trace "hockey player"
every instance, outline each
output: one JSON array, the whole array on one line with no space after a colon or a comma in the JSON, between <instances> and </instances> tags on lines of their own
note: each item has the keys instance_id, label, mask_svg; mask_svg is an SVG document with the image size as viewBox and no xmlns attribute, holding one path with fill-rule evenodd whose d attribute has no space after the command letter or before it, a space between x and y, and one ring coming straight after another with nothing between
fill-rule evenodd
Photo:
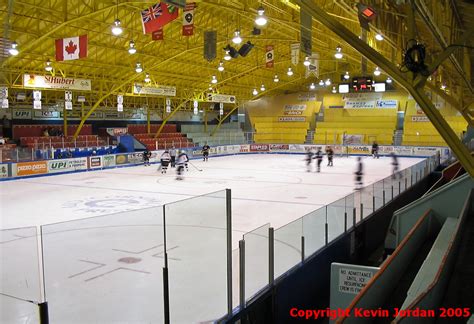
<instances>
[{"instance_id":1,"label":"hockey player","mask_svg":"<svg viewBox=\"0 0 474 324\"><path fill-rule=\"evenodd\" d=\"M328 158L328 162L327 166L333 166L333 160L334 152L331 146L327 146L329 147L326 147L326 153Z\"/></svg>"},{"instance_id":2,"label":"hockey player","mask_svg":"<svg viewBox=\"0 0 474 324\"><path fill-rule=\"evenodd\" d=\"M143 156L144 166L150 166L150 164L149 160L151 156L151 152L146 149L145 150L143 153Z\"/></svg>"},{"instance_id":3,"label":"hockey player","mask_svg":"<svg viewBox=\"0 0 474 324\"><path fill-rule=\"evenodd\" d=\"M311 148L307 148L306 158L305 159L307 168L307 172L311 172L311 165L314 153L313 152Z\"/></svg>"},{"instance_id":4,"label":"hockey player","mask_svg":"<svg viewBox=\"0 0 474 324\"><path fill-rule=\"evenodd\" d=\"M183 180L183 173L185 165L188 159L187 160L187 155L183 152L181 152L178 156L176 163L177 167L177 176L176 180Z\"/></svg>"},{"instance_id":5,"label":"hockey player","mask_svg":"<svg viewBox=\"0 0 474 324\"><path fill-rule=\"evenodd\" d=\"M210 151L210 147L207 143L203 146L202 151L203 157L203 161L208 161L209 151Z\"/></svg>"},{"instance_id":6,"label":"hockey player","mask_svg":"<svg viewBox=\"0 0 474 324\"><path fill-rule=\"evenodd\" d=\"M390 154L392 158L392 164L393 168L392 175L392 179L394 179L398 177L401 178L402 176L400 172L399 171L399 163L397 157L394 152L390 153Z\"/></svg>"},{"instance_id":7,"label":"hockey player","mask_svg":"<svg viewBox=\"0 0 474 324\"><path fill-rule=\"evenodd\" d=\"M379 153L378 155L379 149L378 145L374 140L372 147L372 154L373 158L377 158L378 159L379 157Z\"/></svg>"},{"instance_id":8,"label":"hockey player","mask_svg":"<svg viewBox=\"0 0 474 324\"><path fill-rule=\"evenodd\" d=\"M357 157L357 168L355 173L356 177L355 179L356 181L356 188L354 189L358 190L362 189L363 183L363 166L362 159L359 155L359 157Z\"/></svg>"},{"instance_id":9,"label":"hockey player","mask_svg":"<svg viewBox=\"0 0 474 324\"><path fill-rule=\"evenodd\" d=\"M161 155L160 160L161 164L159 170L161 169L161 173L164 174L167 172L168 165L170 164L171 158L170 154L169 154L168 150L164 150L166 151Z\"/></svg>"},{"instance_id":10,"label":"hockey player","mask_svg":"<svg viewBox=\"0 0 474 324\"><path fill-rule=\"evenodd\" d=\"M185 151L180 152L183 154L184 154L185 158L185 162L184 165L186 169L187 172L188 170L188 166L189 158Z\"/></svg>"},{"instance_id":11,"label":"hockey player","mask_svg":"<svg viewBox=\"0 0 474 324\"><path fill-rule=\"evenodd\" d=\"M171 150L169 152L171 159L171 167L174 168L175 166L176 155L176 151L175 146L172 146Z\"/></svg>"},{"instance_id":12,"label":"hockey player","mask_svg":"<svg viewBox=\"0 0 474 324\"><path fill-rule=\"evenodd\" d=\"M317 151L314 157L316 159L317 163L317 171L315 172L320 172L322 160L323 160L323 152L321 151L321 147L319 147L318 146Z\"/></svg>"}]
</instances>

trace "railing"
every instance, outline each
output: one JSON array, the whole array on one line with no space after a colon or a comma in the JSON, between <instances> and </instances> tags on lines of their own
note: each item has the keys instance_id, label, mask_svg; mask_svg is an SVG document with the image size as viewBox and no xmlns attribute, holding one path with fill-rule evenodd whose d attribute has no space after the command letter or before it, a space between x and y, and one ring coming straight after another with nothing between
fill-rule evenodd
<instances>
[{"instance_id":1,"label":"railing","mask_svg":"<svg viewBox=\"0 0 474 324\"><path fill-rule=\"evenodd\" d=\"M329 244L335 239L349 230L407 190L431 172L440 164L437 156L432 156L398 173L363 188L326 206L320 208L286 225L275 230L268 224L258 228L245 234L239 244L239 249L234 250L234 254L239 255L239 267L234 266L233 274L240 273L240 278L234 281L240 284L239 289L233 289L241 292L239 298L234 298L234 307L245 308L247 303L260 292L280 277L284 276L292 268L299 265L312 255Z\"/></svg>"},{"instance_id":2,"label":"railing","mask_svg":"<svg viewBox=\"0 0 474 324\"><path fill-rule=\"evenodd\" d=\"M68 140L63 137L60 142L49 139L49 141L35 142L34 145L34 149L40 149L42 150L52 148L56 149L75 148L106 146L112 145L110 142L110 138L108 137L104 139L98 137L97 136L95 140L87 139L87 137L83 140L78 140L76 139L72 140Z\"/></svg>"}]
</instances>

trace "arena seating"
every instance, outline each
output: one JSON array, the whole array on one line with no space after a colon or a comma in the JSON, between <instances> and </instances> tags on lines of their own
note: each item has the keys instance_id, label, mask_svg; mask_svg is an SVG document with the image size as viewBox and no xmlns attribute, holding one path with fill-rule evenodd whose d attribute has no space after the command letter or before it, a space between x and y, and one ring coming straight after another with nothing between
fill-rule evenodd
<instances>
[{"instance_id":1,"label":"arena seating","mask_svg":"<svg viewBox=\"0 0 474 324\"><path fill-rule=\"evenodd\" d=\"M290 122L278 121L278 117L259 117L255 116L251 118L252 125L255 131L254 138L254 143L300 143L304 143L306 138L307 132L310 127L309 122Z\"/></svg>"},{"instance_id":2,"label":"arena seating","mask_svg":"<svg viewBox=\"0 0 474 324\"><path fill-rule=\"evenodd\" d=\"M181 131L187 134L188 138L191 138L196 145L197 146L202 146L206 143L211 146L219 145L236 144L241 144L246 143L245 136L243 132L240 128L238 123L223 123L219 128L216 133L211 137L210 135L217 125L207 125L207 131L205 131L204 125L193 124L191 125L181 125Z\"/></svg>"},{"instance_id":3,"label":"arena seating","mask_svg":"<svg viewBox=\"0 0 474 324\"><path fill-rule=\"evenodd\" d=\"M74 140L73 136L41 136L20 137L20 142L21 146L25 147L34 148L40 149L53 147L58 148L89 147L93 147L102 146L106 145L105 141L101 139L96 135L80 135Z\"/></svg>"},{"instance_id":4,"label":"arena seating","mask_svg":"<svg viewBox=\"0 0 474 324\"><path fill-rule=\"evenodd\" d=\"M393 141L393 134L396 127L397 117L397 109L341 109L326 109L324 115L324 122L317 122L314 138L314 144L342 144L344 139L344 135L359 135L362 144L370 144L375 141L379 144L384 145L391 145Z\"/></svg>"},{"instance_id":5,"label":"arena seating","mask_svg":"<svg viewBox=\"0 0 474 324\"><path fill-rule=\"evenodd\" d=\"M402 142L403 145L414 146L446 146L446 143L430 121L424 122L416 122L412 120L412 116L405 116L404 131ZM448 116L444 118L459 137L465 129L466 131L467 123L462 116Z\"/></svg>"},{"instance_id":6,"label":"arena seating","mask_svg":"<svg viewBox=\"0 0 474 324\"><path fill-rule=\"evenodd\" d=\"M63 126L61 125L39 124L41 125L13 125L13 139L19 140L22 137L43 137L43 130L46 128L53 128L63 130ZM80 135L92 135L92 126L89 124L84 124L79 134ZM79 125L68 125L68 135L73 135L77 129Z\"/></svg>"},{"instance_id":7,"label":"arena seating","mask_svg":"<svg viewBox=\"0 0 474 324\"><path fill-rule=\"evenodd\" d=\"M133 135L137 140L146 146L148 150L164 149L174 147L178 148L193 147L193 143L183 133L177 132L177 128L175 124L166 124L163 128L158 138L154 138L155 133L157 132L161 125L157 124L150 125L150 134L147 133L147 125L141 124L127 124L128 129L128 133Z\"/></svg>"}]
</instances>

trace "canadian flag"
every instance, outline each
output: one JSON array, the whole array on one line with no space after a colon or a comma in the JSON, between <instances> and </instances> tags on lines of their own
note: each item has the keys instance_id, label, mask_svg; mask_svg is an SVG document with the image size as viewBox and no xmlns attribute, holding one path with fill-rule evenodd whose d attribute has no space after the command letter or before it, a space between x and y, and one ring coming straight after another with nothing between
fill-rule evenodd
<instances>
[{"instance_id":1,"label":"canadian flag","mask_svg":"<svg viewBox=\"0 0 474 324\"><path fill-rule=\"evenodd\" d=\"M74 60L87 57L87 41L88 43L87 35L80 36L59 39L56 40L56 61Z\"/></svg>"}]
</instances>

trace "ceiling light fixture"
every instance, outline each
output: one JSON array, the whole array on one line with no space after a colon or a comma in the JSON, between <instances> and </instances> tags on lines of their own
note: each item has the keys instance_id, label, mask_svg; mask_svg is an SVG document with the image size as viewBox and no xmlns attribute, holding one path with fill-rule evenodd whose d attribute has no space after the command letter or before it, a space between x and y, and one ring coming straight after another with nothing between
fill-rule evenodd
<instances>
[{"instance_id":1,"label":"ceiling light fixture","mask_svg":"<svg viewBox=\"0 0 474 324\"><path fill-rule=\"evenodd\" d=\"M279 82L279 78L278 75L275 75L273 80L276 84L277 83Z\"/></svg>"},{"instance_id":2,"label":"ceiling light fixture","mask_svg":"<svg viewBox=\"0 0 474 324\"><path fill-rule=\"evenodd\" d=\"M377 66L373 73L375 76L379 76L381 73L380 68L379 70L379 66L378 68Z\"/></svg>"},{"instance_id":3,"label":"ceiling light fixture","mask_svg":"<svg viewBox=\"0 0 474 324\"><path fill-rule=\"evenodd\" d=\"M265 84L262 84L260 89L262 92L266 90L265 86L263 85Z\"/></svg>"},{"instance_id":4,"label":"ceiling light fixture","mask_svg":"<svg viewBox=\"0 0 474 324\"><path fill-rule=\"evenodd\" d=\"M51 72L53 69L52 64L51 66L51 61L48 59L46 63L45 69L47 72Z\"/></svg>"},{"instance_id":5,"label":"ceiling light fixture","mask_svg":"<svg viewBox=\"0 0 474 324\"><path fill-rule=\"evenodd\" d=\"M343 58L342 49L339 45L336 48L336 54L335 52L334 56L336 59L341 59Z\"/></svg>"},{"instance_id":6,"label":"ceiling light fixture","mask_svg":"<svg viewBox=\"0 0 474 324\"><path fill-rule=\"evenodd\" d=\"M325 84L323 80L321 79L319 83L320 86L324 86L324 84Z\"/></svg>"},{"instance_id":7,"label":"ceiling light fixture","mask_svg":"<svg viewBox=\"0 0 474 324\"><path fill-rule=\"evenodd\" d=\"M218 67L218 71L223 72L221 71L225 71L224 70L223 62L220 62Z\"/></svg>"},{"instance_id":8,"label":"ceiling light fixture","mask_svg":"<svg viewBox=\"0 0 474 324\"><path fill-rule=\"evenodd\" d=\"M445 90L447 88L446 84L443 83L440 88L443 90Z\"/></svg>"},{"instance_id":9,"label":"ceiling light fixture","mask_svg":"<svg viewBox=\"0 0 474 324\"><path fill-rule=\"evenodd\" d=\"M309 58L307 57L305 57L304 63L303 61L304 66L309 66L311 64Z\"/></svg>"},{"instance_id":10,"label":"ceiling light fixture","mask_svg":"<svg viewBox=\"0 0 474 324\"><path fill-rule=\"evenodd\" d=\"M293 74L292 68L290 67L289 66L287 73L288 76L292 76Z\"/></svg>"},{"instance_id":11,"label":"ceiling light fixture","mask_svg":"<svg viewBox=\"0 0 474 324\"><path fill-rule=\"evenodd\" d=\"M257 89L255 87L252 92L252 93L255 97L258 93Z\"/></svg>"},{"instance_id":12,"label":"ceiling light fixture","mask_svg":"<svg viewBox=\"0 0 474 324\"><path fill-rule=\"evenodd\" d=\"M211 81L212 84L215 84L219 81L217 80L215 75L213 75Z\"/></svg>"},{"instance_id":13,"label":"ceiling light fixture","mask_svg":"<svg viewBox=\"0 0 474 324\"><path fill-rule=\"evenodd\" d=\"M141 73L143 70L142 65L141 67L141 63L136 63L136 67L135 70L137 73Z\"/></svg>"},{"instance_id":14,"label":"ceiling light fixture","mask_svg":"<svg viewBox=\"0 0 474 324\"><path fill-rule=\"evenodd\" d=\"M258 15L256 19L255 20L256 25L261 26L263 26L267 24L267 19L264 14L265 14L265 11L263 7L261 5L257 10Z\"/></svg>"},{"instance_id":15,"label":"ceiling light fixture","mask_svg":"<svg viewBox=\"0 0 474 324\"><path fill-rule=\"evenodd\" d=\"M229 51L230 50L225 50L226 53L224 57L224 60L228 61L231 60L232 57L230 56Z\"/></svg>"},{"instance_id":16,"label":"ceiling light fixture","mask_svg":"<svg viewBox=\"0 0 474 324\"><path fill-rule=\"evenodd\" d=\"M148 83L151 81L150 77L148 73L147 72L144 80L147 84Z\"/></svg>"},{"instance_id":17,"label":"ceiling light fixture","mask_svg":"<svg viewBox=\"0 0 474 324\"><path fill-rule=\"evenodd\" d=\"M333 85L332 92L333 93L337 93L336 87L334 86Z\"/></svg>"},{"instance_id":18,"label":"ceiling light fixture","mask_svg":"<svg viewBox=\"0 0 474 324\"><path fill-rule=\"evenodd\" d=\"M122 34L123 30L121 26L121 21L117 18L114 22L114 24L112 28L112 33L116 36Z\"/></svg>"},{"instance_id":19,"label":"ceiling light fixture","mask_svg":"<svg viewBox=\"0 0 474 324\"><path fill-rule=\"evenodd\" d=\"M129 45L128 51L130 55L131 54L132 55L136 53L137 51L135 47L135 44L133 40L130 40Z\"/></svg>"},{"instance_id":20,"label":"ceiling light fixture","mask_svg":"<svg viewBox=\"0 0 474 324\"><path fill-rule=\"evenodd\" d=\"M232 40L234 44L240 44L242 41L242 39L240 35L240 31L238 30L236 30L234 34L234 36Z\"/></svg>"},{"instance_id":21,"label":"ceiling light fixture","mask_svg":"<svg viewBox=\"0 0 474 324\"><path fill-rule=\"evenodd\" d=\"M348 71L346 71L345 75L342 77L346 80L349 80L350 79L350 75Z\"/></svg>"},{"instance_id":22,"label":"ceiling light fixture","mask_svg":"<svg viewBox=\"0 0 474 324\"><path fill-rule=\"evenodd\" d=\"M316 86L315 85L314 83L311 83L309 87L311 89L309 90L314 90Z\"/></svg>"},{"instance_id":23,"label":"ceiling light fixture","mask_svg":"<svg viewBox=\"0 0 474 324\"><path fill-rule=\"evenodd\" d=\"M392 83L392 79L389 77L387 77L386 82L386 83L390 83L388 84Z\"/></svg>"},{"instance_id":24,"label":"ceiling light fixture","mask_svg":"<svg viewBox=\"0 0 474 324\"><path fill-rule=\"evenodd\" d=\"M331 84L331 80L329 78L325 81L325 85L327 86L330 86Z\"/></svg>"},{"instance_id":25,"label":"ceiling light fixture","mask_svg":"<svg viewBox=\"0 0 474 324\"><path fill-rule=\"evenodd\" d=\"M9 53L14 56L18 55L19 54L19 50L17 49L18 45L16 42L12 42L11 44L11 48L9 49Z\"/></svg>"},{"instance_id":26,"label":"ceiling light fixture","mask_svg":"<svg viewBox=\"0 0 474 324\"><path fill-rule=\"evenodd\" d=\"M382 41L384 38L382 34L378 33L375 35L375 39L379 41Z\"/></svg>"}]
</instances>

